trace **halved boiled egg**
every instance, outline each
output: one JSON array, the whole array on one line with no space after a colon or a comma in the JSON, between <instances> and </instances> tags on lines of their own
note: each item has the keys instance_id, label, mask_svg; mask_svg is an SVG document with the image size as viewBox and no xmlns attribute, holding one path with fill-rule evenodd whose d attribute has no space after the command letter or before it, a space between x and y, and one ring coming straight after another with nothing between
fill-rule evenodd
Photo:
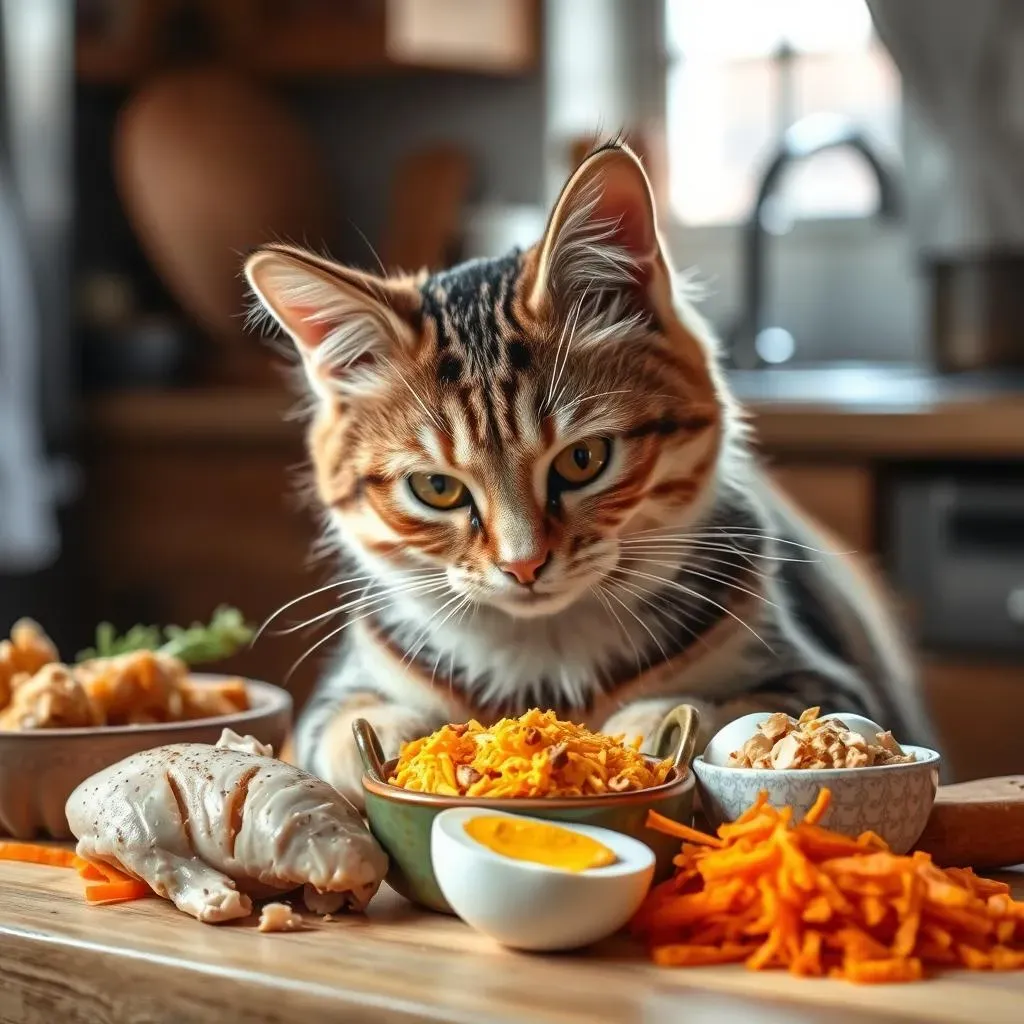
<instances>
[{"instance_id":1,"label":"halved boiled egg","mask_svg":"<svg viewBox=\"0 0 1024 1024\"><path fill-rule=\"evenodd\" d=\"M615 933L632 917L649 889L655 868L655 855L645 844L631 837L603 828L462 806L441 812L433 822L431 836L432 865L441 891L454 912L474 928L510 947L533 950L571 949L587 945Z\"/></svg>"}]
</instances>

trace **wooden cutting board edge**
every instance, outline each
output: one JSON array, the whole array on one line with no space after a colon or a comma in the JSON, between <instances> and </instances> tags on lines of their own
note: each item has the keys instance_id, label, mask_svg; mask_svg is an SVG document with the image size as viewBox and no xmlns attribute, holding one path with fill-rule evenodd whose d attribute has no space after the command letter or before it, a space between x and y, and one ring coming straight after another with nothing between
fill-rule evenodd
<instances>
[{"instance_id":1,"label":"wooden cutting board edge","mask_svg":"<svg viewBox=\"0 0 1024 1024\"><path fill-rule=\"evenodd\" d=\"M1024 775L977 780L940 787L926 827L915 848L929 853L940 866L970 866L980 870L992 870L1024 864Z\"/></svg>"}]
</instances>

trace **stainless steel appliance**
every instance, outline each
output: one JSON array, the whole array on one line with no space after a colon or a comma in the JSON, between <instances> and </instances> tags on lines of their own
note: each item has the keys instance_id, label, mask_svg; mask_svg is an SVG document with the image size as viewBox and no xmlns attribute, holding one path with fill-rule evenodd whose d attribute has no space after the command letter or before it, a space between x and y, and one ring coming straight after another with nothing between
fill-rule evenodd
<instances>
[{"instance_id":1,"label":"stainless steel appliance","mask_svg":"<svg viewBox=\"0 0 1024 1024\"><path fill-rule=\"evenodd\" d=\"M70 458L74 432L76 365L70 322L70 250L72 215L72 142L74 7L72 0L0 0L0 632L22 613L38 616L59 633L74 589L68 582L73 558L63 530L61 503L70 496Z\"/></svg>"},{"instance_id":2,"label":"stainless steel appliance","mask_svg":"<svg viewBox=\"0 0 1024 1024\"><path fill-rule=\"evenodd\" d=\"M919 640L930 650L1001 656L1024 660L1024 469L971 468L912 472L893 483L889 542L895 586L913 602Z\"/></svg>"}]
</instances>

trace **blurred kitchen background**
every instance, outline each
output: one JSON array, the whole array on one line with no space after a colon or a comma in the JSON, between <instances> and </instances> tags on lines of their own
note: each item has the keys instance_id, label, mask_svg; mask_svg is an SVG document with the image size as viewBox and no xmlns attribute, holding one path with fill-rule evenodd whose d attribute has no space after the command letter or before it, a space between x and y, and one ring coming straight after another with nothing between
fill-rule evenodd
<instances>
[{"instance_id":1,"label":"blurred kitchen background","mask_svg":"<svg viewBox=\"0 0 1024 1024\"><path fill-rule=\"evenodd\" d=\"M1024 771L1024 298L1024 3L1008 0L374 0L0 0L0 633L22 614L40 619L68 654L87 644L97 621L187 623L231 602L255 621L327 578L331 565L310 559L317 524L301 502L302 444L281 359L245 326L240 256L262 240L295 239L367 268L433 266L534 241L561 182L597 136L623 132L648 162L674 258L704 290L703 309L720 331L733 385L748 404L762 451L781 485L887 576L916 636L926 687L955 777ZM279 683L309 639L268 636L231 667ZM317 672L314 658L292 680L300 700Z\"/></svg>"}]
</instances>

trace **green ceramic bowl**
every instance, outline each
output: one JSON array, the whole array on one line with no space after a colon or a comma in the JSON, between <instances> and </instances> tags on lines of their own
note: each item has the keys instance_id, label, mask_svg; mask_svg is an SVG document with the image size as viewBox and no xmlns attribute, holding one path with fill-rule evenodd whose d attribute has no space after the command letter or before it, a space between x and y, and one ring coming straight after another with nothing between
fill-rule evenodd
<instances>
[{"instance_id":1,"label":"green ceramic bowl","mask_svg":"<svg viewBox=\"0 0 1024 1024\"><path fill-rule=\"evenodd\" d=\"M694 778L689 766L698 727L697 709L682 704L666 716L655 738L656 757L649 758L653 763L672 755L674 764L665 783L646 790L591 797L547 798L458 798L413 792L387 783L397 759L384 762L380 744L370 724L361 718L352 725L364 766L363 784L366 812L373 833L389 854L390 866L387 880L401 895L422 906L444 913L453 913L439 890L431 862L430 841L433 819L445 808L468 806L521 814L545 819L598 826L629 835L647 844L656 854L655 883L669 876L680 841L645 827L648 810L653 810L672 819L689 823L693 812Z\"/></svg>"}]
</instances>

